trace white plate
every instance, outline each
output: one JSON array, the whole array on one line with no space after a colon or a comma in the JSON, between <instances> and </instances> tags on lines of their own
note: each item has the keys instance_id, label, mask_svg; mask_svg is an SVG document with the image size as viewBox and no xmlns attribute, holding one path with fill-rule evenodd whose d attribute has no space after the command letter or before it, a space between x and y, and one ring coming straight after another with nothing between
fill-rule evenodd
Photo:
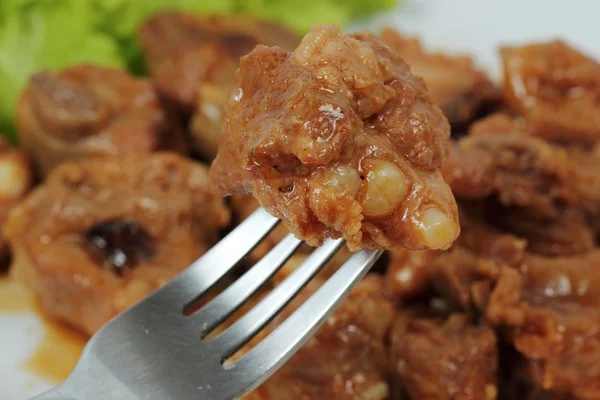
<instances>
[{"instance_id":1,"label":"white plate","mask_svg":"<svg viewBox=\"0 0 600 400\"><path fill-rule=\"evenodd\" d=\"M597 40L600 36L600 27L596 20L600 12L600 3L593 0L497 0L405 0L403 5L397 9L352 25L351 29L369 28L375 30L384 25L392 25L407 33L421 37L429 48L473 54L479 64L490 71L496 78L500 70L497 49L499 45L557 38L563 38L600 60L600 45ZM28 371L23 365L35 350L43 335L43 326L39 318L33 313L18 315L0 313L0 400L14 400L25 399L51 387L52 383Z\"/></svg>"}]
</instances>

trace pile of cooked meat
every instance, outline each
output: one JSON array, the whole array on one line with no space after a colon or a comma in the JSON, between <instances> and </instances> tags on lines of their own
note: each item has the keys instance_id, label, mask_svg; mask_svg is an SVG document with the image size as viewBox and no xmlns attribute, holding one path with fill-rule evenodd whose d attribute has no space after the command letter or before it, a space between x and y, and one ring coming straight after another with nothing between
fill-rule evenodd
<instances>
[{"instance_id":1,"label":"pile of cooked meat","mask_svg":"<svg viewBox=\"0 0 600 400\"><path fill-rule=\"evenodd\" d=\"M280 283L324 238L344 238L349 246L266 329L274 327L323 282L354 250L364 247L388 250L385 256L316 333L285 365L247 398L252 400L309 399L384 400L588 400L600 397L600 64L562 41L499 49L504 69L503 83L495 84L468 57L429 53L417 40L390 30L345 34L333 26L316 26L303 39L278 24L242 17L213 16L204 18L168 12L152 16L138 31L150 77L136 78L123 71L87 65L37 73L23 92L16 115L22 147L16 148L0 141L0 264L38 295L46 313L90 335L115 315L147 296L197 259L227 231L260 205L284 221L247 259L248 267L290 231L307 243L272 280L270 288Z\"/></svg>"}]
</instances>

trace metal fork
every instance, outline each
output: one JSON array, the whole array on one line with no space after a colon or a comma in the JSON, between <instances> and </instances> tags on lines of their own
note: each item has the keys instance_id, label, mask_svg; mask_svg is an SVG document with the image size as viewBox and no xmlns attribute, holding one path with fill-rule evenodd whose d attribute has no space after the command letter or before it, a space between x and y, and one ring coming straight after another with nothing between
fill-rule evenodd
<instances>
[{"instance_id":1,"label":"metal fork","mask_svg":"<svg viewBox=\"0 0 600 400\"><path fill-rule=\"evenodd\" d=\"M382 254L377 250L359 250L329 279L283 322L240 358L231 363L223 363L252 339L314 276L344 244L343 240L328 240L257 304L227 329L210 339L205 336L233 313L279 269L303 243L290 234L236 281L198 310L186 316L185 310L209 290L259 244L280 221L259 208L227 236L177 277L158 291L112 320L89 341L75 369L63 384L33 399L90 400L218 400L238 398L254 389L272 374L302 346L324 321L336 306Z\"/></svg>"}]
</instances>

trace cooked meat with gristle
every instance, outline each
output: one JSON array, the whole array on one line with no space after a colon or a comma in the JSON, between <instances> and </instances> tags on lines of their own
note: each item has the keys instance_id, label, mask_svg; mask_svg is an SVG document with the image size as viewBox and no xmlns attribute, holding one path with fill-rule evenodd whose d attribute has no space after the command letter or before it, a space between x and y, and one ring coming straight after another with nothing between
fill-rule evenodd
<instances>
[{"instance_id":1,"label":"cooked meat with gristle","mask_svg":"<svg viewBox=\"0 0 600 400\"><path fill-rule=\"evenodd\" d=\"M103 157L64 163L51 172L45 181L12 210L4 227L4 234L13 251L12 274L40 297L42 307L48 314L64 321L88 334L92 334L111 318L148 295L175 276L203 254L218 238L218 230L229 222L229 214L222 202L213 195L208 186L207 167L173 154L158 153Z\"/></svg>"},{"instance_id":2,"label":"cooked meat with gristle","mask_svg":"<svg viewBox=\"0 0 600 400\"><path fill-rule=\"evenodd\" d=\"M217 195L253 193L263 207L282 220L290 230L311 245L319 245L326 237L345 237L351 250L360 247L392 249L447 248L459 233L455 200L439 172L449 134L448 124L437 106L431 102L422 80L412 75L407 65L372 33L343 34L333 26L320 26L312 29L293 53L261 46L242 58L238 75L239 87L230 104L225 134L217 157L211 168L211 180Z\"/></svg>"},{"instance_id":3,"label":"cooked meat with gristle","mask_svg":"<svg viewBox=\"0 0 600 400\"><path fill-rule=\"evenodd\" d=\"M453 128L462 128L479 116L482 111L499 100L500 92L482 71L475 66L470 56L454 56L437 53L429 53L424 50L419 40L415 38L402 36L392 28L384 28L381 33L381 37L384 43L399 54L409 65L414 74L424 79L431 97L441 108Z\"/></svg>"},{"instance_id":4,"label":"cooked meat with gristle","mask_svg":"<svg viewBox=\"0 0 600 400\"><path fill-rule=\"evenodd\" d=\"M533 133L549 140L564 142L580 142L586 144L594 144L600 140L600 64L561 40L518 47L505 47L500 50L504 68L504 97L510 106L525 117Z\"/></svg>"},{"instance_id":5,"label":"cooked meat with gristle","mask_svg":"<svg viewBox=\"0 0 600 400\"><path fill-rule=\"evenodd\" d=\"M7 266L7 261L9 250L1 231L9 212L26 194L32 187L34 175L32 164L28 156L22 151L13 147L0 136L0 272L4 270Z\"/></svg>"},{"instance_id":6,"label":"cooked meat with gristle","mask_svg":"<svg viewBox=\"0 0 600 400\"><path fill-rule=\"evenodd\" d=\"M133 77L121 70L88 65L67 68L56 72L42 71L32 77L19 102L16 115L20 139L24 148L34 159L44 174L62 162L95 156L135 153L145 153L162 150L185 151L186 147L182 134L163 109L149 80Z\"/></svg>"},{"instance_id":7,"label":"cooked meat with gristle","mask_svg":"<svg viewBox=\"0 0 600 400\"><path fill-rule=\"evenodd\" d=\"M390 354L396 387L392 399L401 400L495 400L498 390L496 383L497 359L496 337L494 331L485 324L473 324L465 314L453 314L446 318L433 318L421 315L418 310L405 310L397 315L390 333Z\"/></svg>"},{"instance_id":8,"label":"cooked meat with gristle","mask_svg":"<svg viewBox=\"0 0 600 400\"><path fill-rule=\"evenodd\" d=\"M258 44L281 47L292 51L298 44L300 40L298 36L283 26L273 22L263 21L247 15L240 16L216 15L204 17L172 12L162 12L153 16L140 27L138 35L143 46L146 63L150 74L160 93L173 109L177 110L186 125L189 117L193 115L189 128L192 136L192 144L197 152L209 159L214 158L223 129L225 117L225 106L235 86L235 72L239 64L239 58L248 53Z\"/></svg>"}]
</instances>

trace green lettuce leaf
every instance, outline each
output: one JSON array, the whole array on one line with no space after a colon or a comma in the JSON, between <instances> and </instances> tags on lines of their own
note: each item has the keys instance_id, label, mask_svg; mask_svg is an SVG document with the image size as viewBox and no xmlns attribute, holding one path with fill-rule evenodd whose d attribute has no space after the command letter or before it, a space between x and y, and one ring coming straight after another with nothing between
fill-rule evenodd
<instances>
[{"instance_id":1,"label":"green lettuce leaf","mask_svg":"<svg viewBox=\"0 0 600 400\"><path fill-rule=\"evenodd\" d=\"M93 23L95 16L88 0L2 0L2 11L0 15L0 130L14 142L15 137L14 120L14 113L20 92L32 74L43 69L54 69L81 63L90 63L106 66L125 67L122 51L113 37L96 29Z\"/></svg>"}]
</instances>

